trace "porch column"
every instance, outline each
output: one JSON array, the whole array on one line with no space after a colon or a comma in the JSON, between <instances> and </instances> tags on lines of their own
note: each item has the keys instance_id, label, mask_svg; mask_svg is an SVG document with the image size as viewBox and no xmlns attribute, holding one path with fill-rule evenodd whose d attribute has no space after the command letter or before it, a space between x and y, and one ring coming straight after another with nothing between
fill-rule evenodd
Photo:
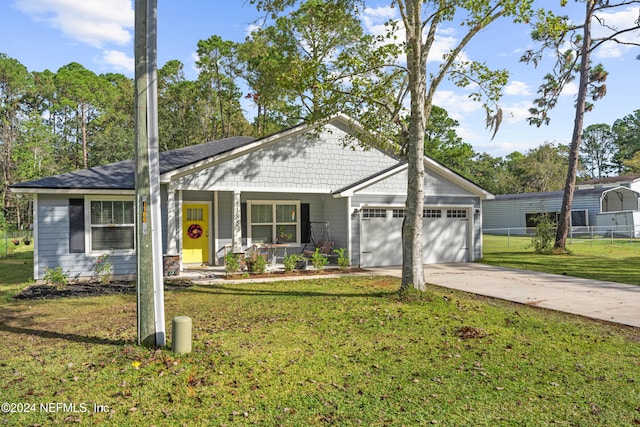
<instances>
[{"instance_id":1,"label":"porch column","mask_svg":"<svg viewBox=\"0 0 640 427\"><path fill-rule=\"evenodd\" d=\"M167 253L172 255L178 253L177 244L177 228L176 230L177 223L176 219L175 198L175 190L173 186L173 183L169 183L167 191Z\"/></svg>"},{"instance_id":2,"label":"porch column","mask_svg":"<svg viewBox=\"0 0 640 427\"><path fill-rule=\"evenodd\" d=\"M233 196L233 221L232 240L233 252L242 252L242 235L241 212L241 204L240 191L234 191Z\"/></svg>"}]
</instances>

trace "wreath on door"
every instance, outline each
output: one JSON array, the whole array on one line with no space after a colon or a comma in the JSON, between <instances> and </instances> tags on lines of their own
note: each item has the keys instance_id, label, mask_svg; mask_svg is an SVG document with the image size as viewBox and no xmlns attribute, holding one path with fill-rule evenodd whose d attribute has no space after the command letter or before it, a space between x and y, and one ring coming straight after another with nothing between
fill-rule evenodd
<instances>
[{"instance_id":1,"label":"wreath on door","mask_svg":"<svg viewBox=\"0 0 640 427\"><path fill-rule=\"evenodd\" d=\"M198 224L193 224L188 227L187 233L189 237L193 239L197 239L201 237L203 233L203 231L200 225Z\"/></svg>"}]
</instances>

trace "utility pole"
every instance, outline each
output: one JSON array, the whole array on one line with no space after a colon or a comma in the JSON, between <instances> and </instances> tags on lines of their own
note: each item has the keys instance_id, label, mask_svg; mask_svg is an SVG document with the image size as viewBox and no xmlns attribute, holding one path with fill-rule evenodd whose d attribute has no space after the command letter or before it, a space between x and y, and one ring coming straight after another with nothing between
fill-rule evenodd
<instances>
[{"instance_id":1,"label":"utility pole","mask_svg":"<svg viewBox=\"0 0 640 427\"><path fill-rule=\"evenodd\" d=\"M161 234L158 144L156 52L157 51L156 22L157 0L135 0L135 129L136 174L135 187L136 196L137 256L137 307L138 343L149 347L164 346L166 342L164 319L164 307Z\"/></svg>"}]
</instances>

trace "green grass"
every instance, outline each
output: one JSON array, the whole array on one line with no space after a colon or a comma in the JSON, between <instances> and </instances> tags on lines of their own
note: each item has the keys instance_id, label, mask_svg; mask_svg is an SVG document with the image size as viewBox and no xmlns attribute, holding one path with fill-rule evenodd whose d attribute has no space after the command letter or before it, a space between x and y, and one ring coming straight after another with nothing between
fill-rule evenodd
<instances>
[{"instance_id":1,"label":"green grass","mask_svg":"<svg viewBox=\"0 0 640 427\"><path fill-rule=\"evenodd\" d=\"M0 257L0 303L5 302L13 301L13 296L25 287L33 283L33 248L30 246L26 246L22 245L15 248L9 256L5 257Z\"/></svg>"},{"instance_id":2,"label":"green grass","mask_svg":"<svg viewBox=\"0 0 640 427\"><path fill-rule=\"evenodd\" d=\"M284 426L364 425L519 426L563 425L570 426L630 426L640 424L640 330L433 287L423 294L413 292L399 297L399 280L379 277L351 277L290 282L199 286L165 293L165 313L170 344L172 317L185 314L193 318L193 353L176 355L168 349L148 349L136 346L135 296L125 295L42 301L20 301L10 298L27 284L32 269L27 255L16 255L16 272L0 267L0 342L0 400L36 410L28 413L0 413L0 425L239 426L251 425ZM94 412L94 405L107 410Z\"/></svg>"},{"instance_id":3,"label":"green grass","mask_svg":"<svg viewBox=\"0 0 640 427\"><path fill-rule=\"evenodd\" d=\"M36 404L36 412L25 414L0 414L0 423L11 425L44 425L61 424L138 426L213 425L370 425L551 425L632 425L639 421L640 335L635 329L602 324L570 316L432 287L423 295L397 296L398 280L374 276L255 284L229 284L197 287L166 293L166 316L190 315L194 323L193 353L179 356L167 350L151 350L135 346L135 297L127 295L78 299L3 303L0 318L0 390L5 402ZM40 403L73 403L87 413L42 413ZM109 408L108 413L93 412L94 403Z\"/></svg>"},{"instance_id":4,"label":"green grass","mask_svg":"<svg viewBox=\"0 0 640 427\"><path fill-rule=\"evenodd\" d=\"M565 274L570 276L640 285L640 240L612 239L588 240L574 239L567 247L570 253L561 255L540 255L534 254L532 248L527 248L531 240L527 237L514 237L483 235L483 257L479 262L494 265L559 274Z\"/></svg>"}]
</instances>

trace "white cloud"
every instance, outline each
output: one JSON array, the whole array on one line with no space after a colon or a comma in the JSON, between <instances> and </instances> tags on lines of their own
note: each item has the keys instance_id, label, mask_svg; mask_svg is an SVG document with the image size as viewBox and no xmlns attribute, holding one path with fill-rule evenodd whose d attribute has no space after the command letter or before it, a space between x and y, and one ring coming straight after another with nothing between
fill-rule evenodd
<instances>
[{"instance_id":1,"label":"white cloud","mask_svg":"<svg viewBox=\"0 0 640 427\"><path fill-rule=\"evenodd\" d=\"M527 118L531 116L529 109L533 107L532 101L524 101L519 103L508 105L503 106L503 121L510 123L525 122Z\"/></svg>"},{"instance_id":2,"label":"white cloud","mask_svg":"<svg viewBox=\"0 0 640 427\"><path fill-rule=\"evenodd\" d=\"M386 35L387 29L385 23L392 19L399 19L397 12L395 9L389 6L381 6L379 7L366 7L362 15L362 20L365 30L369 33L375 35Z\"/></svg>"},{"instance_id":3,"label":"white cloud","mask_svg":"<svg viewBox=\"0 0 640 427\"><path fill-rule=\"evenodd\" d=\"M516 151L523 153L529 150L533 146L531 142L527 142L521 141L515 142L511 140L499 141L493 140L489 140L489 138L485 138L483 143L474 143L473 147L476 152L483 153L489 153L494 157L504 157ZM497 135L501 135L499 131Z\"/></svg>"},{"instance_id":4,"label":"white cloud","mask_svg":"<svg viewBox=\"0 0 640 427\"><path fill-rule=\"evenodd\" d=\"M124 52L112 50L104 50L102 58L99 62L109 66L118 71L125 73L133 73L135 69L134 67L135 65L134 58L126 55Z\"/></svg>"},{"instance_id":5,"label":"white cloud","mask_svg":"<svg viewBox=\"0 0 640 427\"><path fill-rule=\"evenodd\" d=\"M397 20L397 42L403 42L405 39L405 32L403 24L396 9L389 6L381 6L379 7L366 7L361 17L364 28L367 33L374 35L386 35L389 29L385 24L390 20ZM458 44L459 39L455 37L456 31L454 27L438 28L434 43L429 53L429 62L443 62L443 56ZM463 51L459 56L459 60L469 60ZM402 63L406 63L406 58L403 56L398 60Z\"/></svg>"},{"instance_id":6,"label":"white cloud","mask_svg":"<svg viewBox=\"0 0 640 427\"><path fill-rule=\"evenodd\" d=\"M528 96L532 94L528 84L524 82L518 81L511 81L505 88L505 94L512 96Z\"/></svg>"},{"instance_id":7,"label":"white cloud","mask_svg":"<svg viewBox=\"0 0 640 427\"><path fill-rule=\"evenodd\" d=\"M58 29L68 37L73 40L96 47L102 47L106 44L124 45L130 42L132 38L131 30L134 26L134 13L131 0L15 0L14 6L21 11L36 20L44 22L54 28Z\"/></svg>"},{"instance_id":8,"label":"white cloud","mask_svg":"<svg viewBox=\"0 0 640 427\"><path fill-rule=\"evenodd\" d=\"M481 103L471 100L465 93L456 93L452 91L442 90L435 93L432 104L445 109L450 117L461 122L463 122L466 116L476 113L482 108Z\"/></svg>"},{"instance_id":9,"label":"white cloud","mask_svg":"<svg viewBox=\"0 0 640 427\"><path fill-rule=\"evenodd\" d=\"M598 14L598 19L606 26L598 25L599 20L594 20L592 33L594 38L601 38L609 36L613 33L612 28L620 30L633 27L638 17L638 12L637 8L631 6L626 9L612 13L604 13ZM630 51L634 46L625 45L621 45L614 42L607 42L594 52L594 56L598 58L615 58L622 57ZM637 31L621 34L616 38L623 42L638 43L638 37L639 33Z\"/></svg>"},{"instance_id":10,"label":"white cloud","mask_svg":"<svg viewBox=\"0 0 640 427\"><path fill-rule=\"evenodd\" d=\"M574 82L570 82L565 85L565 86L561 93L562 96L573 96L577 95L578 91L578 84Z\"/></svg>"}]
</instances>

